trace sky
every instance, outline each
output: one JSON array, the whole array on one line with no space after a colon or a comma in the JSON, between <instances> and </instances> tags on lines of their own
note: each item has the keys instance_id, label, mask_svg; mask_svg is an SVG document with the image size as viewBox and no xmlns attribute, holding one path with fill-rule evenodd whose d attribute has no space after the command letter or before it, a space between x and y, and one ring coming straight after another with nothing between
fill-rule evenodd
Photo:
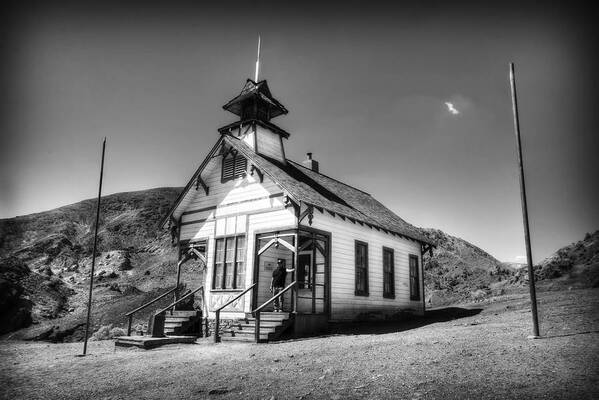
<instances>
[{"instance_id":1,"label":"sky","mask_svg":"<svg viewBox=\"0 0 599 400\"><path fill-rule=\"evenodd\" d=\"M19 2L12 5L3 24L1 92L0 181L0 219L39 212L96 196L102 138L108 137L103 194L185 184L218 138L217 128L237 119L221 107L238 94L247 78L253 77L258 34L262 37L260 79L266 79L274 95L290 112L271 121L292 134L285 144L287 157L300 161L311 151L324 173L368 192L408 222L420 227L433 227L468 240L502 261L523 262L525 250L508 71L509 62L515 63L533 254L535 261L599 228L596 100L597 90L592 44L598 42L589 12L570 1L535 8L522 2L483 6L476 2L275 2L228 2L200 5L196 2L110 2L96 3L55 1L50 5L43 2Z\"/></svg>"}]
</instances>

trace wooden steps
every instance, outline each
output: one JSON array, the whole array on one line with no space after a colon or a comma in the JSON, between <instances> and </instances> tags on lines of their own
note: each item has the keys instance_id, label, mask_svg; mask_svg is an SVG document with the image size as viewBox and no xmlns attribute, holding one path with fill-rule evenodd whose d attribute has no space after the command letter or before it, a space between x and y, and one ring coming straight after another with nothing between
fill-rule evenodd
<instances>
[{"instance_id":1,"label":"wooden steps","mask_svg":"<svg viewBox=\"0 0 599 400\"><path fill-rule=\"evenodd\" d=\"M178 310L171 313L166 311L164 327L164 333L168 336L176 336L191 335L196 337L200 335L201 313L194 311L178 311Z\"/></svg>"},{"instance_id":2,"label":"wooden steps","mask_svg":"<svg viewBox=\"0 0 599 400\"><path fill-rule=\"evenodd\" d=\"M171 336L156 338L149 336L123 336L115 338L115 346L126 347L137 347L145 349L149 349L168 344L191 343L195 343L197 337L193 336Z\"/></svg>"},{"instance_id":3,"label":"wooden steps","mask_svg":"<svg viewBox=\"0 0 599 400\"><path fill-rule=\"evenodd\" d=\"M270 312L262 312L260 320L260 342L265 342L277 340L286 329L293 325L293 314L285 312L280 313ZM229 328L221 330L220 335L221 341L231 341L254 342L256 329L255 320L249 313L245 318L240 320Z\"/></svg>"}]
</instances>

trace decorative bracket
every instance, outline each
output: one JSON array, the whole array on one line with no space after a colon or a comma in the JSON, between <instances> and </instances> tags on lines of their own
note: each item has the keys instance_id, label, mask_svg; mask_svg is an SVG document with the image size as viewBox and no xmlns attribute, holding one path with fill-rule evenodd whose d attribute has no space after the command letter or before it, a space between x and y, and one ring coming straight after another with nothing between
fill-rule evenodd
<instances>
[{"instance_id":1,"label":"decorative bracket","mask_svg":"<svg viewBox=\"0 0 599 400\"><path fill-rule=\"evenodd\" d=\"M198 190L201 185L204 190L206 195L210 194L209 193L209 188L201 178L201 176L198 176L196 184L196 190Z\"/></svg>"},{"instance_id":2,"label":"decorative bracket","mask_svg":"<svg viewBox=\"0 0 599 400\"><path fill-rule=\"evenodd\" d=\"M307 215L309 225L312 225L314 208L312 205L307 205L307 208L300 215L298 223L300 223Z\"/></svg>"},{"instance_id":3,"label":"decorative bracket","mask_svg":"<svg viewBox=\"0 0 599 400\"><path fill-rule=\"evenodd\" d=\"M219 151L219 155L226 157L228 154L232 149L232 147L227 148L227 147L224 142L223 142Z\"/></svg>"},{"instance_id":4,"label":"decorative bracket","mask_svg":"<svg viewBox=\"0 0 599 400\"><path fill-rule=\"evenodd\" d=\"M178 238L178 224L176 220L171 216L169 220L169 229L171 236L171 243L174 247L175 243Z\"/></svg>"},{"instance_id":5,"label":"decorative bracket","mask_svg":"<svg viewBox=\"0 0 599 400\"><path fill-rule=\"evenodd\" d=\"M253 164L252 163L250 171L250 175L253 176L255 171L258 174L260 181L261 184L263 181L263 174L258 167L257 167Z\"/></svg>"},{"instance_id":6,"label":"decorative bracket","mask_svg":"<svg viewBox=\"0 0 599 400\"><path fill-rule=\"evenodd\" d=\"M293 207L295 211L295 216L299 218L299 214L300 206L292 200L290 196L289 195L285 195L283 199L284 206L286 209L290 207Z\"/></svg>"}]
</instances>

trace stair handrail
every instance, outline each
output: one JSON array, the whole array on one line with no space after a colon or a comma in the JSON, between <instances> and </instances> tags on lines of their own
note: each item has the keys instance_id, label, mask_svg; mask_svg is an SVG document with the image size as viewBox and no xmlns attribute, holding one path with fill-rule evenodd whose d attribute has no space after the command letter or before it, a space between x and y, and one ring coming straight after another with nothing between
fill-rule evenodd
<instances>
[{"instance_id":1,"label":"stair handrail","mask_svg":"<svg viewBox=\"0 0 599 400\"><path fill-rule=\"evenodd\" d=\"M161 310L155 313L157 315L161 314L167 311L172 308L174 309L175 306L187 298L194 294L201 289L203 289L203 285L194 290L187 293L182 297L168 306Z\"/></svg>"},{"instance_id":2,"label":"stair handrail","mask_svg":"<svg viewBox=\"0 0 599 400\"><path fill-rule=\"evenodd\" d=\"M215 317L214 338L214 342L216 343L220 342L219 329L220 317L220 313L223 309L231 304L236 301L243 296L257 285L257 282L256 282L237 295L237 296L230 300L226 303L215 310Z\"/></svg>"},{"instance_id":3,"label":"stair handrail","mask_svg":"<svg viewBox=\"0 0 599 400\"><path fill-rule=\"evenodd\" d=\"M132 320L134 314L143 309L153 304L158 301L177 290L180 286L177 286L157 297L145 304L125 314L126 317L128 317L128 321L127 336L131 336L131 332Z\"/></svg>"},{"instance_id":4,"label":"stair handrail","mask_svg":"<svg viewBox=\"0 0 599 400\"><path fill-rule=\"evenodd\" d=\"M252 312L255 318L255 340L258 344L260 340L260 314L265 307L271 303L276 299L284 295L288 291L293 288L297 286L298 281L296 280L283 289L283 290L272 297ZM293 312L296 310L294 309L291 311Z\"/></svg>"},{"instance_id":5,"label":"stair handrail","mask_svg":"<svg viewBox=\"0 0 599 400\"><path fill-rule=\"evenodd\" d=\"M208 306L206 302L205 289L202 289L201 294L202 299L203 327L203 331L204 337L208 337Z\"/></svg>"}]
</instances>

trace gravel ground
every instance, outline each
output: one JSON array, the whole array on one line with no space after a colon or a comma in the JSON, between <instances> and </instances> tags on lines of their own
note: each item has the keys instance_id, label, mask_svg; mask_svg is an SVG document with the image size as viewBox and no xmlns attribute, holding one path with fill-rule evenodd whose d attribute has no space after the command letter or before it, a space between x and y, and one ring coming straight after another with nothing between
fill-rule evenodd
<instances>
[{"instance_id":1,"label":"gravel ground","mask_svg":"<svg viewBox=\"0 0 599 400\"><path fill-rule=\"evenodd\" d=\"M171 345L149 351L115 348L112 341L90 342L87 357L75 357L82 349L82 343L52 344L36 342L0 342L0 398L7 399L184 399L235 399L240 398L263 399L504 399L512 398L599 399L599 289L540 293L543 339L529 340L531 317L525 295L513 295L466 307L474 310L455 320L456 309L433 311L427 318L403 324L365 324L357 326L353 334L339 333L330 336L265 344L224 343L215 345L203 338L195 345Z\"/></svg>"}]
</instances>

